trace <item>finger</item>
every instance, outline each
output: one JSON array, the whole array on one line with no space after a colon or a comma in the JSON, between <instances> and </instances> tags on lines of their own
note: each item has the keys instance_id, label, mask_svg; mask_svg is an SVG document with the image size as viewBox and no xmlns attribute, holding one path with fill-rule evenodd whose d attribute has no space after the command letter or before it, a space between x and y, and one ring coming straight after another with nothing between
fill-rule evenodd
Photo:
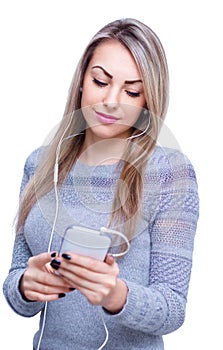
<instances>
[{"instance_id":1,"label":"finger","mask_svg":"<svg viewBox=\"0 0 223 350\"><path fill-rule=\"evenodd\" d=\"M61 266L65 269L72 270L72 266L79 267L77 266L82 267L94 272L104 273L108 273L110 271L110 267L109 264L108 264L103 261L90 257L72 253L68 253L68 254L63 255L61 261L62 262ZM110 263L112 258L107 258L110 260L108 260ZM65 258L67 255L70 259Z\"/></svg>"},{"instance_id":2,"label":"finger","mask_svg":"<svg viewBox=\"0 0 223 350\"><path fill-rule=\"evenodd\" d=\"M67 292L71 291L71 286L65 280L64 285L56 285L44 284L36 282L32 282L32 283L30 286L29 291L40 293L46 295L64 293L69 293Z\"/></svg>"},{"instance_id":3,"label":"finger","mask_svg":"<svg viewBox=\"0 0 223 350\"><path fill-rule=\"evenodd\" d=\"M82 267L73 265L72 269L68 270L66 269L60 268L60 273L67 281L69 283L74 287L77 289L84 288L88 290L96 291L100 291L104 294L103 289L107 290L111 290L115 287L118 274L118 269L116 269L116 273L113 271L109 274L94 272L91 271Z\"/></svg>"},{"instance_id":4,"label":"finger","mask_svg":"<svg viewBox=\"0 0 223 350\"><path fill-rule=\"evenodd\" d=\"M115 261L114 257L110 254L107 254L105 260L106 263L110 265L112 265Z\"/></svg>"},{"instance_id":5,"label":"finger","mask_svg":"<svg viewBox=\"0 0 223 350\"><path fill-rule=\"evenodd\" d=\"M69 291L69 288L72 287L69 283L60 276L54 275L55 274L50 274L40 269L32 268L26 270L24 274L20 284L22 292L28 297L27 293L31 291L37 291L37 292L45 294L58 293L65 291L65 292Z\"/></svg>"},{"instance_id":6,"label":"finger","mask_svg":"<svg viewBox=\"0 0 223 350\"><path fill-rule=\"evenodd\" d=\"M50 262L49 262L44 265L46 272L53 274L55 273L55 271L51 265L50 266Z\"/></svg>"},{"instance_id":7,"label":"finger","mask_svg":"<svg viewBox=\"0 0 223 350\"><path fill-rule=\"evenodd\" d=\"M69 282L64 280L60 277L54 276L56 277L55 281L50 281L46 281L49 283L45 284L41 283L41 282L30 280L24 282L25 286L25 292L24 294L27 299L32 300L41 301L50 300L54 300L58 298L58 295L65 294L70 292L74 290L74 288L68 283Z\"/></svg>"},{"instance_id":8,"label":"finger","mask_svg":"<svg viewBox=\"0 0 223 350\"><path fill-rule=\"evenodd\" d=\"M31 283L48 288L64 288L68 289L71 287L69 283L60 275L53 273L47 273L40 270L39 272L39 269L35 275L35 280L31 275L30 282ZM51 292L52 291L48 292L51 293Z\"/></svg>"},{"instance_id":9,"label":"finger","mask_svg":"<svg viewBox=\"0 0 223 350\"><path fill-rule=\"evenodd\" d=\"M30 291L27 298L28 300L38 302L48 302L60 299L66 296L66 294L64 292L48 294L44 294L34 291Z\"/></svg>"},{"instance_id":10,"label":"finger","mask_svg":"<svg viewBox=\"0 0 223 350\"><path fill-rule=\"evenodd\" d=\"M28 262L28 266L33 267L35 266L37 268L41 268L45 265L50 261L51 261L51 254L53 253L41 253L41 254L31 257Z\"/></svg>"}]
</instances>

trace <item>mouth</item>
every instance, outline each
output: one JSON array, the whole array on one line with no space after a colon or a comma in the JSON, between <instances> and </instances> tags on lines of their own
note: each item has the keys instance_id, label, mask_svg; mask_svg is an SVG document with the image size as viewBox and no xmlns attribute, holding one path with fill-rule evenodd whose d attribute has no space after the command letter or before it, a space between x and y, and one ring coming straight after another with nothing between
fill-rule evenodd
<instances>
[{"instance_id":1,"label":"mouth","mask_svg":"<svg viewBox=\"0 0 223 350\"><path fill-rule=\"evenodd\" d=\"M99 112L95 112L97 118L101 123L106 124L112 124L116 123L119 119L119 118L112 115L106 114Z\"/></svg>"}]
</instances>

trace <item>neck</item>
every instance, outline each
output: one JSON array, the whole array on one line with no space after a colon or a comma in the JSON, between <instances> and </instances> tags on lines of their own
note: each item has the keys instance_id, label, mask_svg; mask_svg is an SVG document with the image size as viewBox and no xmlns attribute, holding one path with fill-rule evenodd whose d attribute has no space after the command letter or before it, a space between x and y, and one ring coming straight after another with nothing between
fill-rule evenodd
<instances>
[{"instance_id":1,"label":"neck","mask_svg":"<svg viewBox=\"0 0 223 350\"><path fill-rule=\"evenodd\" d=\"M98 141L93 143L86 140L85 139L84 144L80 155L79 158L80 161L89 165L95 165L112 164L117 162L122 158L122 154L123 154L126 147L126 143L127 143L126 139L118 139L111 138L113 139L101 139Z\"/></svg>"}]
</instances>

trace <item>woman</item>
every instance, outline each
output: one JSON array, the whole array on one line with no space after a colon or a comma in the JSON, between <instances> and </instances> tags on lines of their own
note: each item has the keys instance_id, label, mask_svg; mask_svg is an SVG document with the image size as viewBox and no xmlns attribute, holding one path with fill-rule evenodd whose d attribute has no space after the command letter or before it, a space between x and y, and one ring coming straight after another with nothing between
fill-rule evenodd
<instances>
[{"instance_id":1,"label":"woman","mask_svg":"<svg viewBox=\"0 0 223 350\"><path fill-rule=\"evenodd\" d=\"M15 312L23 316L30 317L40 312L40 327L34 337L33 348L45 350L88 349L147 349L160 350L164 348L162 336L175 330L183 324L192 263L193 242L198 218L198 198L196 178L191 162L179 151L157 146L157 137L168 108L168 70L164 50L157 35L144 24L134 19L121 19L108 24L95 35L87 47L74 74L63 118L55 135L49 144L36 150L29 156L25 165L17 223L12 265L4 284L5 297ZM99 230L104 226L122 233L126 239L113 235L110 249L104 261L70 251L60 252L65 233L72 224L83 228Z\"/></svg>"}]
</instances>

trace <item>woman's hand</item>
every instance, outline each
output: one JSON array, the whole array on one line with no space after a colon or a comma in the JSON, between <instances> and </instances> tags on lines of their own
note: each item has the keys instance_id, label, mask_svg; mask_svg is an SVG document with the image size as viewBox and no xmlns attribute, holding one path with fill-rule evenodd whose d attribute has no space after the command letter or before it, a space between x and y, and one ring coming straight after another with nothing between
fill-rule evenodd
<instances>
[{"instance_id":1,"label":"woman's hand","mask_svg":"<svg viewBox=\"0 0 223 350\"><path fill-rule=\"evenodd\" d=\"M24 298L30 301L53 301L66 295L64 294L73 290L73 289L68 281L66 281L60 276L54 273L55 271L49 264L55 254L45 253L40 254L40 255L32 257L28 260L27 268L21 279L20 284L20 290Z\"/></svg>"},{"instance_id":2,"label":"woman's hand","mask_svg":"<svg viewBox=\"0 0 223 350\"><path fill-rule=\"evenodd\" d=\"M96 259L71 253L66 254L62 254L62 257L56 257L61 263L58 270L59 274L65 279L70 286L80 291L88 300L92 304L102 306L110 312L116 313L122 309L126 301L128 289L125 283L118 278L119 272L118 264L115 261L111 255L107 255L104 262Z\"/></svg>"}]
</instances>

